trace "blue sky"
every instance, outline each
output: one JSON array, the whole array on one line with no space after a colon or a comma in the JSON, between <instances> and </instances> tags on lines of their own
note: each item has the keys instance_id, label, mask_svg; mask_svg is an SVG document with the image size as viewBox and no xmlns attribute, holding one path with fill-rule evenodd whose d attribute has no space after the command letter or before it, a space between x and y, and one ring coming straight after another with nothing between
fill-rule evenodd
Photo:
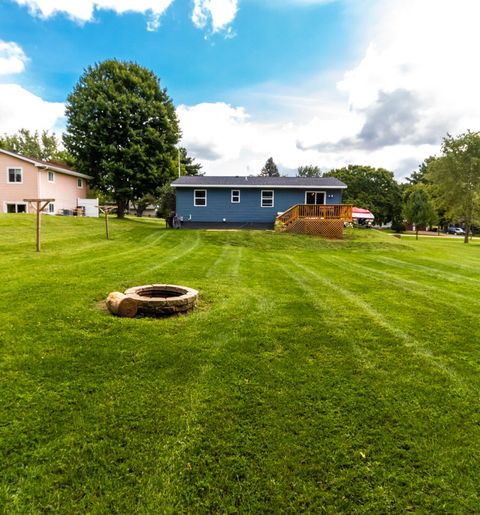
<instances>
[{"instance_id":1,"label":"blue sky","mask_svg":"<svg viewBox=\"0 0 480 515\"><path fill-rule=\"evenodd\" d=\"M85 67L105 59L133 60L157 73L176 105L183 133L182 143L202 164L206 173L220 175L256 173L271 155L284 173L293 173L299 165L316 164L323 169L355 163L386 167L401 177L414 170L427 155L435 154L445 133L479 129L480 113L476 99L479 83L478 74L469 63L479 45L475 22L480 12L473 1L409 0L77 0L0 0L0 132L10 133L23 127L61 131L64 125L63 104ZM446 72L445 61L453 70ZM445 39L446 29L452 40Z\"/></svg>"}]
</instances>

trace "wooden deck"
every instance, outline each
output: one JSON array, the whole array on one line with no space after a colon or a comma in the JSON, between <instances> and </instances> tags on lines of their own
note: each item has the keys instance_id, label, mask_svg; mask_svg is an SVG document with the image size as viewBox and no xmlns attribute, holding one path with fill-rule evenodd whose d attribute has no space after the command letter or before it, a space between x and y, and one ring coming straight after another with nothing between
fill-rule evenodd
<instances>
[{"instance_id":1,"label":"wooden deck","mask_svg":"<svg viewBox=\"0 0 480 515\"><path fill-rule=\"evenodd\" d=\"M283 224L282 230L289 232L318 235L324 236L330 238L342 238L344 223L348 222L352 222L352 205L343 204L321 205L298 204L293 206L285 212L278 216L277 220Z\"/></svg>"}]
</instances>

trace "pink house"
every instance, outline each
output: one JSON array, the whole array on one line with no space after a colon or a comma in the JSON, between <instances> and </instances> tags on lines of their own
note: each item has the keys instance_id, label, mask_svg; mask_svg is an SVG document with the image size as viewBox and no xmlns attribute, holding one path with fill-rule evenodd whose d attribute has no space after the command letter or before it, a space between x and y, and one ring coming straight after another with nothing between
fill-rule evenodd
<instances>
[{"instance_id":1,"label":"pink house","mask_svg":"<svg viewBox=\"0 0 480 515\"><path fill-rule=\"evenodd\" d=\"M0 211L4 213L28 213L30 209L28 204L23 199L44 198L52 198L56 200L46 207L45 211L50 214L61 213L65 210L74 210L78 205L78 200L86 198L88 186L87 181L92 177L58 165L25 157L16 153L0 149Z\"/></svg>"}]
</instances>

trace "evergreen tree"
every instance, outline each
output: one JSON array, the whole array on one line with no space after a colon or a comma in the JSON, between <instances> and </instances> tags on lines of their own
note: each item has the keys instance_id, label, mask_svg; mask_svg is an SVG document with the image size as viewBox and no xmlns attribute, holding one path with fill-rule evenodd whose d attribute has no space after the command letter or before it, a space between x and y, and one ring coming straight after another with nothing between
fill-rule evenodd
<instances>
[{"instance_id":1,"label":"evergreen tree","mask_svg":"<svg viewBox=\"0 0 480 515\"><path fill-rule=\"evenodd\" d=\"M187 151L184 147L179 147L178 151L180 158L180 176L192 176L203 175L200 171L203 166L199 163L195 163L195 158L188 156ZM177 165L178 167L178 160Z\"/></svg>"},{"instance_id":2,"label":"evergreen tree","mask_svg":"<svg viewBox=\"0 0 480 515\"><path fill-rule=\"evenodd\" d=\"M259 175L259 176L270 177L278 177L280 176L277 165L274 162L272 157L270 157L266 162Z\"/></svg>"}]
</instances>

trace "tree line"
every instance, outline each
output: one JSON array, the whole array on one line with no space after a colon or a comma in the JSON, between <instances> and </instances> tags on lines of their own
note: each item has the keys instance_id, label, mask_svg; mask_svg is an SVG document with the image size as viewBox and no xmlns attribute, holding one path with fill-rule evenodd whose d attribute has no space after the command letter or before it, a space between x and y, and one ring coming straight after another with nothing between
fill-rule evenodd
<instances>
[{"instance_id":1,"label":"tree line","mask_svg":"<svg viewBox=\"0 0 480 515\"><path fill-rule=\"evenodd\" d=\"M181 133L173 102L153 72L132 62L122 62L114 59L104 61L86 69L66 101L66 129L61 140L46 131L41 132L22 129L15 134L0 136L0 147L37 159L73 167L77 170L92 177L90 184L102 202L116 203L118 216L123 217L128 206L132 203L139 216L148 204L161 204L164 214L174 208L175 198L170 183L180 175L199 175L202 167L179 144ZM300 166L296 174L301 177L336 177L348 186L342 201L373 211L378 224L391 223L394 229L401 230L404 222L414 223L416 227L460 223L465 227L466 241L473 225L478 224L478 210L480 194L480 133L468 131L455 137L449 134L443 139L440 156L429 157L402 183L397 182L392 171L357 164L322 172L317 165ZM271 156L260 171L260 176L280 176L279 170Z\"/></svg>"},{"instance_id":2,"label":"tree line","mask_svg":"<svg viewBox=\"0 0 480 515\"><path fill-rule=\"evenodd\" d=\"M480 223L479 213L480 203L480 132L468 131L457 136L447 135L443 140L441 147L441 155L428 157L402 184L395 179L394 173L383 168L360 165L351 165L321 173L319 166L311 165L297 167L297 177L336 177L347 185L342 202L370 210L375 216L376 223L380 225L391 223L393 229L399 231L405 229L405 223L415 225L417 236L419 228L438 226L445 228L452 224L461 224L466 232L464 240L467 244L473 227ZM270 157L258 175L265 176L280 176L279 169Z\"/></svg>"}]
</instances>

